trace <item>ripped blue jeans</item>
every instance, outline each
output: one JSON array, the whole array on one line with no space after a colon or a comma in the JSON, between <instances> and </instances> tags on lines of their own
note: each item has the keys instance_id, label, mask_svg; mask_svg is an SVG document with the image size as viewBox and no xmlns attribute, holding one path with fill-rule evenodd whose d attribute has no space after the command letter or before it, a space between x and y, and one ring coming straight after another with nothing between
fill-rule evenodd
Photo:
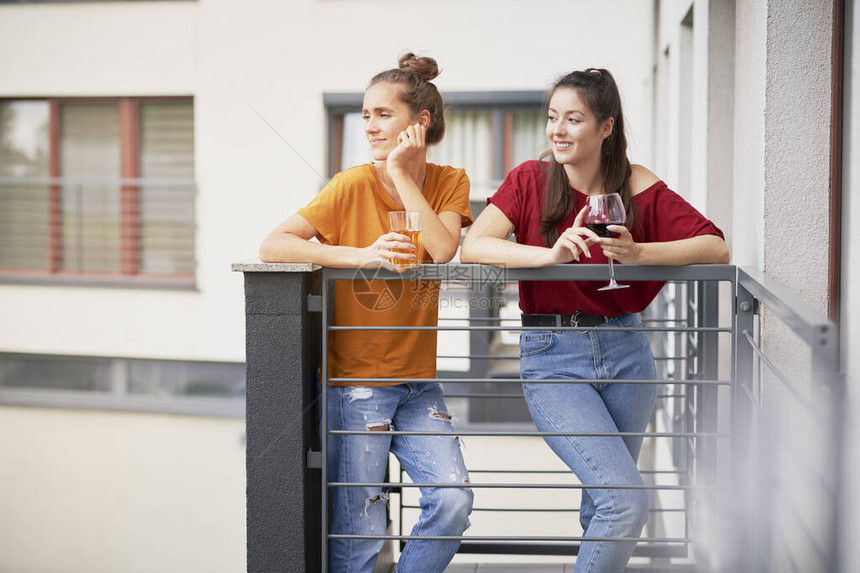
<instances>
[{"instance_id":1,"label":"ripped blue jeans","mask_svg":"<svg viewBox=\"0 0 860 573\"><path fill-rule=\"evenodd\" d=\"M389 451L394 454L414 483L468 483L468 475L443 397L439 383L408 383L391 386L329 386L327 399L328 429L372 431L361 435L330 435L328 439L328 482L359 482L380 483L384 481ZM332 506L331 534L386 535L386 494L378 487L329 487ZM469 488L422 488L419 520L412 530L411 536L432 535L459 536L467 529L474 495ZM410 540L405 545L395 570L399 573L442 573L460 546L460 541L430 541ZM330 570L334 573L371 573L384 540L332 539L330 543ZM403 435L373 435L372 430L421 431L445 432L451 436Z\"/></svg>"}]
</instances>

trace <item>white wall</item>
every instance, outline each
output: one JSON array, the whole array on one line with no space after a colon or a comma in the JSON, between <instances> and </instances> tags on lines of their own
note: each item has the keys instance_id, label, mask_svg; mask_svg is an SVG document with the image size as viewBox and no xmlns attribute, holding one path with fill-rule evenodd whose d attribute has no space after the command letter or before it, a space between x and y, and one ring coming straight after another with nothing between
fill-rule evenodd
<instances>
[{"instance_id":1,"label":"white wall","mask_svg":"<svg viewBox=\"0 0 860 573\"><path fill-rule=\"evenodd\" d=\"M245 571L244 421L137 414L124 414L0 407L0 521L0 571L21 573L42 572L84 573L203 572L212 573Z\"/></svg>"},{"instance_id":2,"label":"white wall","mask_svg":"<svg viewBox=\"0 0 860 573\"><path fill-rule=\"evenodd\" d=\"M660 7L657 44L657 74L665 92L661 92L655 102L655 117L663 124L655 128L659 133L655 154L660 158L657 164L658 173L669 185L703 213L712 218L718 226L725 227L730 221L730 214L721 212L722 218L714 218L714 202L709 200L709 191L720 174L712 172L712 163L709 159L714 131L726 131L726 121L731 134L731 118L723 118L723 124L712 124L709 114L718 86L712 86L709 77L712 72L712 45L720 40L712 38L710 15L714 2L707 0L664 0ZM723 205L731 205L730 201L722 201Z\"/></svg>"},{"instance_id":3,"label":"white wall","mask_svg":"<svg viewBox=\"0 0 860 573\"><path fill-rule=\"evenodd\" d=\"M624 98L633 160L650 160L652 6L640 1L534 2L525 10L521 5L448 0L429 6L415 2L351 2L343 0L239 3L222 0L194 2L142 2L115 4L17 5L0 7L0 54L15 54L15 58L4 57L0 96L135 95L193 95L195 99L199 291L194 293L107 289L0 286L0 350L137 357L242 361L243 351L242 277L229 273L229 263L255 256L260 241L279 221L310 200L322 185L326 147L322 92L362 91L371 75L395 64L399 54L409 49L435 56L444 70L437 82L441 90L545 89L563 72L590 66L608 67L617 77Z\"/></svg>"},{"instance_id":4,"label":"white wall","mask_svg":"<svg viewBox=\"0 0 860 573\"><path fill-rule=\"evenodd\" d=\"M0 352L53 353L151 358L242 361L245 357L242 276L230 273L230 263L256 256L259 242L278 222L309 201L322 185L326 153L323 92L361 92L372 75L395 64L402 51L411 50L437 57L443 71L436 83L444 91L546 89L560 74L594 65L612 70L623 94L632 159L647 164L651 161L653 5L639 0L536 1L526 5L514 1L446 0L430 4L416 1L268 0L247 3L223 0L195 1L0 5L0 97L191 95L195 101L198 292L0 285ZM244 566L244 474L239 421L132 414L3 408L0 421L0 571L83 573L126 571L193 572L242 571Z\"/></svg>"},{"instance_id":5,"label":"white wall","mask_svg":"<svg viewBox=\"0 0 860 573\"><path fill-rule=\"evenodd\" d=\"M736 265L762 268L761 256L763 248L764 137L766 68L767 6L766 2L736 2L736 30L735 53L739 55L735 60L734 121L734 144L736 151L734 157L733 200L733 228L732 261Z\"/></svg>"}]
</instances>

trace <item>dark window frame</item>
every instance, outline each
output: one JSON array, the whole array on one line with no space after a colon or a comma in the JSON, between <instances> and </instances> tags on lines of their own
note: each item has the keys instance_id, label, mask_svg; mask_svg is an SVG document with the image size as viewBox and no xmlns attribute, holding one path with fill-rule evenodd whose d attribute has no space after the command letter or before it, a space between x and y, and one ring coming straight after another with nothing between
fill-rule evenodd
<instances>
[{"instance_id":1,"label":"dark window frame","mask_svg":"<svg viewBox=\"0 0 860 573\"><path fill-rule=\"evenodd\" d=\"M545 107L547 99L547 92L540 90L518 90L514 91L476 91L446 92L442 94L446 105L446 111L489 111L491 115L491 133L493 154L491 158L491 170L493 178L501 181L512 167L513 145L513 112ZM326 110L328 139L327 152L327 172L329 179L342 170L342 159L341 154L345 114L361 111L363 99L363 92L347 92L345 93L323 93L323 102Z\"/></svg>"},{"instance_id":2,"label":"dark window frame","mask_svg":"<svg viewBox=\"0 0 860 573\"><path fill-rule=\"evenodd\" d=\"M243 418L245 414L245 392L228 395L188 395L178 394L160 395L131 392L129 377L122 380L111 377L110 387L107 391L58 389L49 387L31 388L20 386L0 386L0 406L30 407L168 414L234 418ZM112 369L117 363L144 362L173 363L177 365L194 364L244 366L243 362L226 362L191 360L159 360L118 357L65 355L53 354L33 354L14 352L4 352L1 356L26 357L52 359L110 361ZM121 364L123 368L128 369L128 364Z\"/></svg>"}]
</instances>

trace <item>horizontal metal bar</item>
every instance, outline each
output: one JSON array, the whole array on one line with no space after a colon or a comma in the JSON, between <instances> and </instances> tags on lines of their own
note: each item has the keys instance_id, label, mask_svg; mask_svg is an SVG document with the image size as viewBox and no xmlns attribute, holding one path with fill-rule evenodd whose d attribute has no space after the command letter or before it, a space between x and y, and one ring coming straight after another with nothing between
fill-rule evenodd
<instances>
[{"instance_id":1,"label":"horizontal metal bar","mask_svg":"<svg viewBox=\"0 0 860 573\"><path fill-rule=\"evenodd\" d=\"M409 383L445 383L474 384L491 382L501 384L520 384L524 383L557 384L567 383L572 384L661 384L665 383L675 385L704 386L713 385L728 386L732 383L727 380L690 380L665 382L665 380L631 380L615 379L611 380L595 379L550 379L486 378L415 378L407 379ZM392 380L401 380L389 378L362 378L332 377L325 379L331 384L361 385L371 383L392 384ZM402 380L394 383L403 383Z\"/></svg>"},{"instance_id":2,"label":"horizontal metal bar","mask_svg":"<svg viewBox=\"0 0 860 573\"><path fill-rule=\"evenodd\" d=\"M441 540L505 541L564 542L603 541L629 542L633 541L643 543L692 543L692 538L671 538L647 537L643 538L631 537L572 537L550 536L544 537L534 536L445 536L423 535L419 536L403 535L361 535L339 534L328 534L327 539L352 539L375 540L403 540L418 539L430 541Z\"/></svg>"},{"instance_id":3,"label":"horizontal metal bar","mask_svg":"<svg viewBox=\"0 0 860 573\"><path fill-rule=\"evenodd\" d=\"M443 393L445 398L465 398L469 399L474 398L503 399L522 399L524 398L523 394L500 394L496 393L492 394L449 393L448 393ZM682 394L658 394L656 399L678 398L686 397Z\"/></svg>"},{"instance_id":4,"label":"horizontal metal bar","mask_svg":"<svg viewBox=\"0 0 860 573\"><path fill-rule=\"evenodd\" d=\"M482 360L520 360L520 356L516 355L437 355L437 359L459 359ZM684 360L687 358L682 356L674 357L668 357L654 356L654 361L677 361Z\"/></svg>"},{"instance_id":5,"label":"horizontal metal bar","mask_svg":"<svg viewBox=\"0 0 860 573\"><path fill-rule=\"evenodd\" d=\"M569 475L572 471L568 469L550 470L521 470L513 469L507 470L503 469L499 470L485 470L469 468L469 474L481 473L502 474L509 474L513 473L520 474L562 474ZM646 475L659 474L680 474L681 472L677 470L640 470L640 474Z\"/></svg>"},{"instance_id":6,"label":"horizontal metal bar","mask_svg":"<svg viewBox=\"0 0 860 573\"><path fill-rule=\"evenodd\" d=\"M830 338L821 338L835 332L835 327L832 322L824 318L796 295L783 287L759 271L748 267L738 267L737 272L737 278L739 286L745 289L757 299L767 305L768 309L778 317L809 345L814 348Z\"/></svg>"},{"instance_id":7,"label":"horizontal metal bar","mask_svg":"<svg viewBox=\"0 0 860 573\"><path fill-rule=\"evenodd\" d=\"M638 332L703 332L732 333L732 327L609 327L605 326L593 327L518 327L496 326L391 326L357 326L327 326L325 330L332 331L438 331L442 332L451 331L499 331L503 332L560 331L585 332L597 330L609 332L619 331Z\"/></svg>"},{"instance_id":8,"label":"horizontal metal bar","mask_svg":"<svg viewBox=\"0 0 860 573\"><path fill-rule=\"evenodd\" d=\"M554 432L490 430L480 431L455 431L453 435L449 432L415 431L399 431L391 430L385 431L363 430L328 430L327 435L365 435L384 436L399 435L432 436L513 436L521 437L532 436L562 436L585 437L640 437L663 438L730 438L729 434L701 432L680 433L672 432Z\"/></svg>"},{"instance_id":9,"label":"horizontal metal bar","mask_svg":"<svg viewBox=\"0 0 860 573\"><path fill-rule=\"evenodd\" d=\"M572 484L500 483L474 483L470 482L458 483L417 483L353 482L327 482L327 487L361 487L384 488L465 488L510 489L613 489L636 490L665 490L678 491L698 489L717 490L717 486L689 485L650 485L628 484L613 485L603 484L598 485Z\"/></svg>"},{"instance_id":10,"label":"horizontal metal bar","mask_svg":"<svg viewBox=\"0 0 860 573\"><path fill-rule=\"evenodd\" d=\"M439 317L438 322L451 322L455 321L468 322L491 322L495 323L506 322L513 322L518 323L522 320L518 318L484 317L478 317L471 316L460 318L452 317Z\"/></svg>"},{"instance_id":11,"label":"horizontal metal bar","mask_svg":"<svg viewBox=\"0 0 860 573\"><path fill-rule=\"evenodd\" d=\"M522 399L524 398L523 394L481 394L459 393L444 393L444 397L449 398L481 398L504 399ZM678 398L686 397L682 394L658 394L656 399Z\"/></svg>"},{"instance_id":12,"label":"horizontal metal bar","mask_svg":"<svg viewBox=\"0 0 860 573\"><path fill-rule=\"evenodd\" d=\"M473 507L471 512L504 513L579 513L582 511L578 508L563 509L553 508L487 508ZM681 508L671 509L667 508L648 509L648 514L675 513L683 513L688 510ZM416 505L405 505L401 504L400 508L407 509L421 509L421 507Z\"/></svg>"},{"instance_id":13,"label":"horizontal metal bar","mask_svg":"<svg viewBox=\"0 0 860 573\"><path fill-rule=\"evenodd\" d=\"M459 554L493 554L516 555L577 555L580 548L579 543L519 543L515 542L493 543L471 541L472 537L467 537L461 544L458 550ZM633 555L637 557L664 558L676 557L683 558L688 556L688 549L687 544L663 544L640 542L635 547ZM694 573L693 569L685 568L680 564L673 564L670 570L676 573Z\"/></svg>"},{"instance_id":14,"label":"horizontal metal bar","mask_svg":"<svg viewBox=\"0 0 860 573\"><path fill-rule=\"evenodd\" d=\"M608 279L608 269L606 264L566 264L537 268L510 268L478 264L448 263L443 265L425 264L416 269L410 269L402 273L384 270L374 271L374 279L401 280L441 280L447 282L478 282L484 284L494 284L507 282L536 280L552 281L603 280ZM737 273L736 267L732 265L703 264L675 266L660 266L621 264L615 266L616 280L628 281L704 280L727 281L735 281ZM356 278L357 269L325 267L323 271L323 280L351 280Z\"/></svg>"},{"instance_id":15,"label":"horizontal metal bar","mask_svg":"<svg viewBox=\"0 0 860 573\"><path fill-rule=\"evenodd\" d=\"M443 393L445 398L466 398L470 399L475 398L500 399L524 399L524 395L522 393L516 394L480 394L458 393Z\"/></svg>"},{"instance_id":16,"label":"horizontal metal bar","mask_svg":"<svg viewBox=\"0 0 860 573\"><path fill-rule=\"evenodd\" d=\"M816 402L810 402L764 353L748 330L743 330L741 334L747 341L754 352L761 361L794 397L798 403L806 409L810 414L815 416L822 420L827 420L827 413L820 410L820 405Z\"/></svg>"},{"instance_id":17,"label":"horizontal metal bar","mask_svg":"<svg viewBox=\"0 0 860 573\"><path fill-rule=\"evenodd\" d=\"M487 508L473 507L471 512L510 513L580 513L580 508ZM655 508L648 510L648 513L682 513L688 511L683 508L669 509L671 508ZM404 509L422 509L419 505L413 505L401 504L400 507Z\"/></svg>"},{"instance_id":18,"label":"horizontal metal bar","mask_svg":"<svg viewBox=\"0 0 860 573\"><path fill-rule=\"evenodd\" d=\"M520 356L509 355L511 356L497 355L437 355L436 359L449 359L472 360L520 360Z\"/></svg>"}]
</instances>

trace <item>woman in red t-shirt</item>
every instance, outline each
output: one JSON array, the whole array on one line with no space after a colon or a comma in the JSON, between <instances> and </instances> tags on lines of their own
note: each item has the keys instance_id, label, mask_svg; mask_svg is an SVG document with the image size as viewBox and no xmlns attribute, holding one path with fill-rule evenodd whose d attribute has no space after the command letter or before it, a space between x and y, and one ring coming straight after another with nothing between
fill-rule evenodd
<instances>
[{"instance_id":1,"label":"woman in red t-shirt","mask_svg":"<svg viewBox=\"0 0 860 573\"><path fill-rule=\"evenodd\" d=\"M728 262L728 251L722 232L646 168L628 163L620 94L610 72L593 68L564 75L555 85L549 105L546 132L551 148L543 161L529 161L513 169L474 224L462 244L461 260L514 267L535 267L573 263L606 263L609 258L622 263L673 265ZM524 393L535 424L541 432L598 433L602 436L545 436L546 442L587 487L582 494L580 521L585 534L576 561L576 573L622 572L636 544L631 541L590 541L586 538L638 537L647 518L648 502L645 489L607 487L644 484L636 466L642 437L604 435L619 432L644 433L656 399L656 383L611 383L615 380L655 380L656 374L649 343L644 332L607 330L601 327L639 327L639 315L662 288L663 282L635 282L620 290L598 291L603 284L590 281L527 281L520 284L520 305L524 327L548 327L544 330L525 330L520 338L521 376L524 380L571 379L580 383L524 383ZM600 237L584 225L587 196L611 193L620 195L626 212L627 226L609 225L616 237ZM569 326L595 327L588 331L554 330ZM506 240L513 233L517 242Z\"/></svg>"}]
</instances>

